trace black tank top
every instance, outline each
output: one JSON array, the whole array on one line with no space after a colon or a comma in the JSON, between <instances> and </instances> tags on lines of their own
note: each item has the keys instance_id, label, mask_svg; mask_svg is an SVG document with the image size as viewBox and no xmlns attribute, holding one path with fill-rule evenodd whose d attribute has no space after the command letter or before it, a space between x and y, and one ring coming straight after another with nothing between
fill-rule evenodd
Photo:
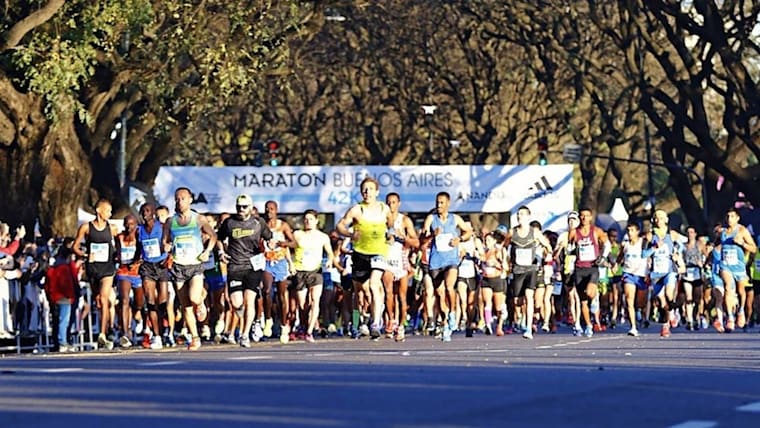
<instances>
[{"instance_id":1,"label":"black tank top","mask_svg":"<svg viewBox=\"0 0 760 428\"><path fill-rule=\"evenodd\" d=\"M115 250L110 226L108 223L103 230L98 230L91 221L90 221L88 234L87 245L88 254L90 254L90 263L112 263Z\"/></svg>"}]
</instances>

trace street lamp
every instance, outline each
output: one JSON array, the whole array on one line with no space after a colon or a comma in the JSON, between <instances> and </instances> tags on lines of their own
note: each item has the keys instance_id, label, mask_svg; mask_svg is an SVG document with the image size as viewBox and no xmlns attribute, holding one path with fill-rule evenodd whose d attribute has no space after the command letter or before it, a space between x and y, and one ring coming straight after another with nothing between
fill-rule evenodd
<instances>
[{"instance_id":1,"label":"street lamp","mask_svg":"<svg viewBox=\"0 0 760 428\"><path fill-rule=\"evenodd\" d=\"M433 142L432 123L434 118L433 116L437 108L437 105L421 105L425 116L425 122L429 132L428 139L429 146L429 150L432 157L433 150L434 150L433 146Z\"/></svg>"}]
</instances>

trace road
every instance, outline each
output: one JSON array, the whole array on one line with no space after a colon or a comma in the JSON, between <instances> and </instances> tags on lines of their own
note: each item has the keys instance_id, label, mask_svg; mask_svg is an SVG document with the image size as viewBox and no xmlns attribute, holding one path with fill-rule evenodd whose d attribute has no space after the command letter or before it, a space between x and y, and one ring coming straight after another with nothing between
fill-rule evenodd
<instances>
[{"instance_id":1,"label":"road","mask_svg":"<svg viewBox=\"0 0 760 428\"><path fill-rule=\"evenodd\" d=\"M132 350L70 355L36 355L6 356L0 360L0 426L74 426L135 427L144 424L166 427L224 426L453 427L549 426L558 427L669 427L692 428L760 426L760 333L675 332L669 339L662 339L651 329L637 339L610 332L579 339L568 334L538 335L531 342L514 335L501 338L480 335L470 339L458 334L450 344L427 337L409 337L405 343L343 339L319 340L315 343L261 343L248 350L233 346L207 346L196 352L175 349L159 351Z\"/></svg>"}]
</instances>

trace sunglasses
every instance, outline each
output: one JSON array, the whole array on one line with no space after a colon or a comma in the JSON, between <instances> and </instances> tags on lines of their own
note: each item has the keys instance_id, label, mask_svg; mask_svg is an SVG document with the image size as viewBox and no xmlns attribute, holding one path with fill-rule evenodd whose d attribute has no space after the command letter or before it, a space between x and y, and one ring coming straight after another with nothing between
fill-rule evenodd
<instances>
[{"instance_id":1,"label":"sunglasses","mask_svg":"<svg viewBox=\"0 0 760 428\"><path fill-rule=\"evenodd\" d=\"M246 209L250 207L250 205L236 205L236 208L237 210Z\"/></svg>"}]
</instances>

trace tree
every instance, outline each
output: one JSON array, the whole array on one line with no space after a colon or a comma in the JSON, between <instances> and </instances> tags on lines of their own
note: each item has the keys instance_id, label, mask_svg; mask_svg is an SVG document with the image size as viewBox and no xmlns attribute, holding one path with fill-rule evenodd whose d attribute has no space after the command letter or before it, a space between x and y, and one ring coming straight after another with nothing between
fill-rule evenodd
<instances>
[{"instance_id":1,"label":"tree","mask_svg":"<svg viewBox=\"0 0 760 428\"><path fill-rule=\"evenodd\" d=\"M305 33L319 3L252 1L169 2L144 0L47 1L38 9L27 2L13 2L2 23L0 53L0 188L11 190L0 209L0 216L14 223L40 221L43 231L71 235L77 222L77 210L101 197L119 198L116 168L117 154L109 135L116 120L125 114L129 130L127 145L127 177L131 180L150 182L181 141L196 140L214 119L244 94L246 88L256 84L265 76L280 73L288 55L288 39Z\"/></svg>"}]
</instances>

